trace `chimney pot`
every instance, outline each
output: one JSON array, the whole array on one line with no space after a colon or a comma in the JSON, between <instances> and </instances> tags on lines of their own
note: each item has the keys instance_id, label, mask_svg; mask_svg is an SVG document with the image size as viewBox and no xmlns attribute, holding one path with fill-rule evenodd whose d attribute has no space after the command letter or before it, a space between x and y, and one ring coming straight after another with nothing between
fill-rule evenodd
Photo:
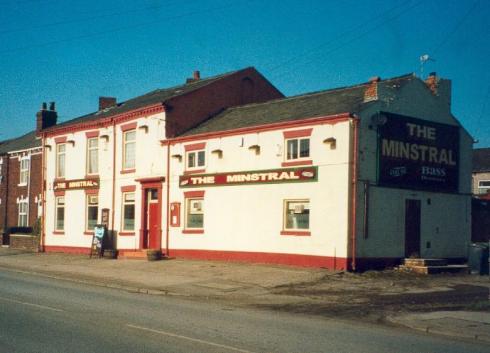
<instances>
[{"instance_id":1,"label":"chimney pot","mask_svg":"<svg viewBox=\"0 0 490 353\"><path fill-rule=\"evenodd\" d=\"M49 111L47 108L47 103L43 102L40 110L36 114L36 131L41 131L57 124L57 113L55 110L55 102L50 102Z\"/></svg>"},{"instance_id":2,"label":"chimney pot","mask_svg":"<svg viewBox=\"0 0 490 353\"><path fill-rule=\"evenodd\" d=\"M200 78L200 72L201 71L197 70L195 71L194 71L193 75L193 79L195 80L199 80Z\"/></svg>"},{"instance_id":3,"label":"chimney pot","mask_svg":"<svg viewBox=\"0 0 490 353\"><path fill-rule=\"evenodd\" d=\"M47 110L47 103L45 102L43 102L41 106L41 110Z\"/></svg>"},{"instance_id":4,"label":"chimney pot","mask_svg":"<svg viewBox=\"0 0 490 353\"><path fill-rule=\"evenodd\" d=\"M55 111L55 102L50 102L49 110L51 111Z\"/></svg>"},{"instance_id":5,"label":"chimney pot","mask_svg":"<svg viewBox=\"0 0 490 353\"><path fill-rule=\"evenodd\" d=\"M375 77L371 77L369 80L370 83L378 82L382 79L378 76L373 76Z\"/></svg>"}]
</instances>

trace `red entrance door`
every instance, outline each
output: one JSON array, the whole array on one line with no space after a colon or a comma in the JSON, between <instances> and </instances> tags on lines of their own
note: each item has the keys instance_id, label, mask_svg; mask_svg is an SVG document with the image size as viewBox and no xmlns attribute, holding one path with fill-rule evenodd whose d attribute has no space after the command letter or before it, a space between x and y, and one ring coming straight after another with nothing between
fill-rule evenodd
<instances>
[{"instance_id":1,"label":"red entrance door","mask_svg":"<svg viewBox=\"0 0 490 353\"><path fill-rule=\"evenodd\" d=\"M145 243L146 247L152 249L160 249L161 244L160 237L161 239L160 214L160 205L159 194L158 189L147 189L146 197L147 201L146 227L147 239Z\"/></svg>"}]
</instances>

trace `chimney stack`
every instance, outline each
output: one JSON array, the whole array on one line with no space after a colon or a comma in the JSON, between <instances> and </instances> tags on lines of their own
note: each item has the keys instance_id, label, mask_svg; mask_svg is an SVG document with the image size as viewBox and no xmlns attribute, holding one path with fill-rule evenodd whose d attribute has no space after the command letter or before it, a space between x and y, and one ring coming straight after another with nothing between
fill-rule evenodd
<instances>
[{"instance_id":1,"label":"chimney stack","mask_svg":"<svg viewBox=\"0 0 490 353\"><path fill-rule=\"evenodd\" d=\"M55 109L55 102L50 102L49 109L47 103L43 102L40 110L36 114L36 131L39 132L44 129L48 128L57 124L57 113Z\"/></svg>"},{"instance_id":2,"label":"chimney stack","mask_svg":"<svg viewBox=\"0 0 490 353\"><path fill-rule=\"evenodd\" d=\"M431 72L425 81L425 82L427 86L431 91L435 96L438 92L438 89L439 81L437 77L436 72Z\"/></svg>"},{"instance_id":3,"label":"chimney stack","mask_svg":"<svg viewBox=\"0 0 490 353\"><path fill-rule=\"evenodd\" d=\"M193 77L192 78L188 78L186 79L186 83L189 83L194 82L200 80L200 72L199 70L195 70L193 73Z\"/></svg>"},{"instance_id":4,"label":"chimney stack","mask_svg":"<svg viewBox=\"0 0 490 353\"><path fill-rule=\"evenodd\" d=\"M377 89L378 83L381 79L378 75L373 77L369 79L369 84L364 93L364 97L363 101L364 103L372 101L378 100L378 94Z\"/></svg>"},{"instance_id":5,"label":"chimney stack","mask_svg":"<svg viewBox=\"0 0 490 353\"><path fill-rule=\"evenodd\" d=\"M98 110L100 111L117 105L117 101L115 97L99 97L99 108Z\"/></svg>"}]
</instances>

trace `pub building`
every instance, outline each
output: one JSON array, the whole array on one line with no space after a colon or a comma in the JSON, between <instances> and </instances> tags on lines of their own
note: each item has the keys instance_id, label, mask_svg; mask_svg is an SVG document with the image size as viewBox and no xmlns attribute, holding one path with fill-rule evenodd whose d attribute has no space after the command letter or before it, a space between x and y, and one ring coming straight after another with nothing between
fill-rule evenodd
<instances>
[{"instance_id":1,"label":"pub building","mask_svg":"<svg viewBox=\"0 0 490 353\"><path fill-rule=\"evenodd\" d=\"M432 74L424 81L411 74L384 80L376 77L363 84L285 98L257 73L265 89L256 84L246 86L264 94L250 102L233 103L214 113L205 112L188 120L184 113L178 122L170 115L180 109L174 104L161 103L112 116L110 124L95 114L88 121L80 118L43 131L46 155L45 226L44 247L46 251L89 252L91 227L100 221L102 208L109 212L109 228L116 234L119 257L139 257L148 249L158 248L169 257L233 260L355 270L398 263L405 257L444 258L457 261L465 258L471 230L471 157L473 139L451 113L451 82ZM189 107L187 95L180 103Z\"/></svg>"}]
</instances>

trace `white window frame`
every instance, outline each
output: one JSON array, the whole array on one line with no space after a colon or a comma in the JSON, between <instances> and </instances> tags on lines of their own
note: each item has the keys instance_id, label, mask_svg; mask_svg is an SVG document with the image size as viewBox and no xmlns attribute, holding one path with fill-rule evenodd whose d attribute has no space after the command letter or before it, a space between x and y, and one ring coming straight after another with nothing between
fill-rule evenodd
<instances>
[{"instance_id":1,"label":"white window frame","mask_svg":"<svg viewBox=\"0 0 490 353\"><path fill-rule=\"evenodd\" d=\"M58 143L60 144L56 144L56 167L55 165L56 171L55 170L56 175L56 178L65 178L66 166L66 143ZM60 160L62 156L63 158L63 168L61 171L60 166ZM60 150L62 146L64 150L60 152Z\"/></svg>"},{"instance_id":2,"label":"white window frame","mask_svg":"<svg viewBox=\"0 0 490 353\"><path fill-rule=\"evenodd\" d=\"M206 153L205 149L201 149L199 150L195 150L186 152L186 170L196 170L205 169L206 165ZM190 162L192 157L194 158L195 164L194 166L190 166ZM203 155L202 164L200 164L200 160L199 158L200 154L202 157Z\"/></svg>"},{"instance_id":3,"label":"white window frame","mask_svg":"<svg viewBox=\"0 0 490 353\"><path fill-rule=\"evenodd\" d=\"M136 129L130 129L132 130L123 131L123 144L122 169L125 170L132 170L136 168ZM131 144L135 145L134 146L134 158L131 163L132 164L128 165L128 161L126 157L127 151L127 146ZM129 133L134 133L134 139L132 140L128 140L127 137Z\"/></svg>"},{"instance_id":4,"label":"white window frame","mask_svg":"<svg viewBox=\"0 0 490 353\"><path fill-rule=\"evenodd\" d=\"M98 214L99 200L98 195L94 194L89 194L85 196L87 197L86 198L85 215L86 213L85 220L85 231L88 232L93 232L94 230L95 225L98 223ZM89 208L94 206L97 210L96 215L96 220L94 226L92 229L89 225ZM96 203L93 203L93 200L96 200Z\"/></svg>"},{"instance_id":5,"label":"white window frame","mask_svg":"<svg viewBox=\"0 0 490 353\"><path fill-rule=\"evenodd\" d=\"M29 178L30 160L29 156L25 157L22 157L19 162L19 186L24 186L28 184ZM26 164L23 166L24 162Z\"/></svg>"},{"instance_id":6,"label":"white window frame","mask_svg":"<svg viewBox=\"0 0 490 353\"><path fill-rule=\"evenodd\" d=\"M311 140L309 135L305 137L291 138L285 139L285 153L284 157L286 162L292 161L296 161L309 160L311 157ZM295 156L291 156L290 158L289 147L289 142L293 142L291 141L296 141L297 145L297 155ZM303 140L308 140L308 155L306 156L301 156L301 141L305 141Z\"/></svg>"},{"instance_id":7,"label":"white window frame","mask_svg":"<svg viewBox=\"0 0 490 353\"><path fill-rule=\"evenodd\" d=\"M135 199L136 195L134 191L129 191L131 192L123 192L122 195L122 207L121 228L123 232L134 232L136 227L136 210ZM131 206L131 204L134 208L133 228L131 229L125 227L125 207L127 206ZM130 194L133 194L133 200L128 201L126 200L126 196Z\"/></svg>"},{"instance_id":8,"label":"white window frame","mask_svg":"<svg viewBox=\"0 0 490 353\"><path fill-rule=\"evenodd\" d=\"M481 189L490 189L490 180L479 180L478 183L478 188ZM482 183L488 183L488 186L482 186Z\"/></svg>"},{"instance_id":9,"label":"white window frame","mask_svg":"<svg viewBox=\"0 0 490 353\"><path fill-rule=\"evenodd\" d=\"M56 196L55 199L55 223L54 227L55 231L59 231L63 232L65 227L64 227L66 219L66 207L65 196ZM59 209L62 208L63 210L63 226L62 228L58 228L58 209ZM61 201L63 202L61 204L60 200Z\"/></svg>"},{"instance_id":10,"label":"white window frame","mask_svg":"<svg viewBox=\"0 0 490 353\"><path fill-rule=\"evenodd\" d=\"M310 207L310 200L308 199L285 199L283 203L283 230L288 231L310 231L311 226ZM291 227L287 228L287 220L288 216L289 206L290 203L305 204L307 204L308 214L308 228Z\"/></svg>"},{"instance_id":11,"label":"white window frame","mask_svg":"<svg viewBox=\"0 0 490 353\"><path fill-rule=\"evenodd\" d=\"M86 164L86 174L89 175L98 175L99 171L99 138L97 137L90 137L92 138L87 138L86 159L87 163ZM91 165L91 159L92 155L91 152L95 150L95 156L96 162L95 167L95 171L90 171ZM90 145L92 141L96 141L96 146L94 147Z\"/></svg>"},{"instance_id":12,"label":"white window frame","mask_svg":"<svg viewBox=\"0 0 490 353\"><path fill-rule=\"evenodd\" d=\"M18 204L18 226L21 227L28 227L29 223L28 214L28 208L29 210L28 204L28 200L27 198L25 199L21 199Z\"/></svg>"},{"instance_id":13,"label":"white window frame","mask_svg":"<svg viewBox=\"0 0 490 353\"><path fill-rule=\"evenodd\" d=\"M202 197L194 197L192 198L187 198L185 199L186 203L185 212L185 229L199 230L203 230L204 228L204 198ZM202 215L202 226L200 227L189 226L189 221L190 215ZM195 207L198 206L200 207Z\"/></svg>"}]
</instances>

